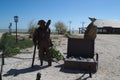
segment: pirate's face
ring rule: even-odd
[[[41,22],[40,25],[41,26],[45,26],[45,22]]]
[[[42,26],[46,26],[45,25],[46,22],[44,20],[40,20],[38,23],[38,25]]]

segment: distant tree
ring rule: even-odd
[[[37,27],[37,23],[36,25],[33,21],[34,20],[30,21],[28,28],[29,26],[28,31],[28,32],[30,35],[31,38],[32,36],[34,31]]]
[[[58,33],[59,34],[65,34],[67,31],[66,25],[62,22],[58,21],[60,22],[55,23],[55,29]]]

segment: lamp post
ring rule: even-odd
[[[18,16],[14,16],[14,20],[16,25],[16,44],[17,42],[17,28]]]

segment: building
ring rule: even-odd
[[[116,20],[108,20],[96,19],[96,22],[95,20],[94,25],[98,27],[97,33],[98,31],[98,33],[107,34],[120,34],[120,21]]]

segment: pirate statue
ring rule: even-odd
[[[49,26],[51,22],[51,20],[49,20],[46,22],[43,20],[39,20],[38,23],[39,27],[35,30],[33,36],[33,40],[35,47],[33,57],[32,67],[34,63],[35,51],[37,45],[39,50],[39,56],[41,65],[42,67],[43,63],[44,53],[46,53],[48,64],[48,66],[51,66],[52,64],[52,57],[50,52],[50,48],[53,46],[52,42],[50,38],[50,31],[51,33]]]

